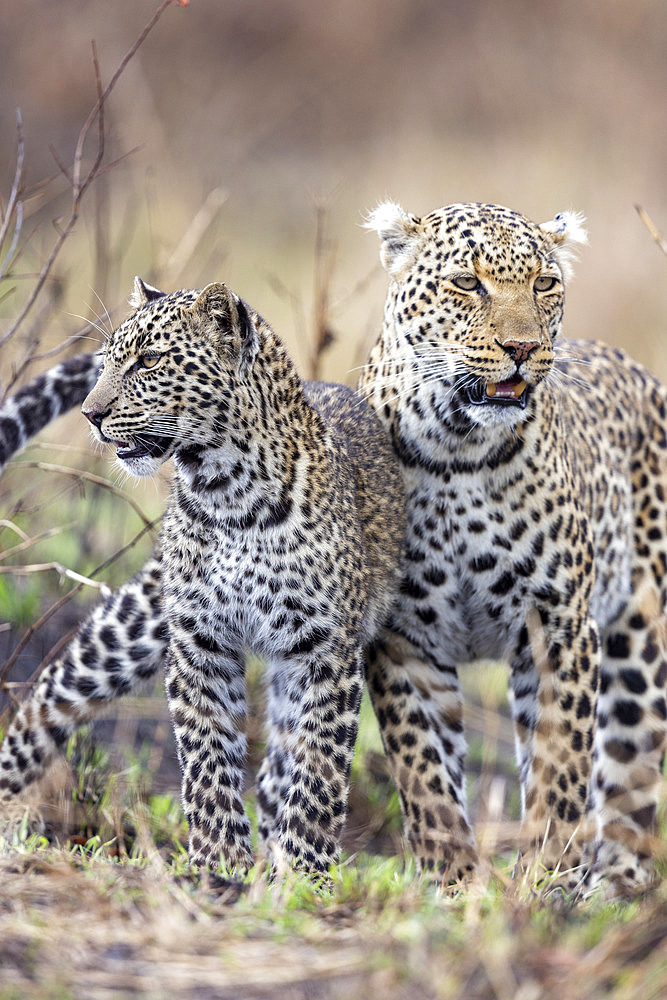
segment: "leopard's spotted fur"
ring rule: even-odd
[[[587,811],[598,825],[591,850],[592,880],[604,873],[618,891],[649,881],[658,784],[665,742],[667,539],[667,390],[623,353],[600,344],[560,342],[564,284],[574,247],[585,238],[578,218],[568,213],[541,227],[505,208],[489,205],[454,204],[419,219],[385,203],[368,221],[381,237],[383,262],[390,276],[384,328],[360,384],[385,427],[400,461],[407,493],[408,524],[401,596],[384,637],[373,646],[369,685],[402,798],[409,839],[428,866],[468,869],[474,851],[464,799],[462,711],[457,666],[475,658],[507,659],[511,664],[512,704],[526,825],[543,849],[544,865],[576,866],[581,857],[575,830]]]
[[[510,660],[517,747],[526,814],[540,837],[550,831],[544,862],[556,864],[585,808],[598,827],[588,856],[593,881],[605,874],[616,891],[630,890],[651,880],[650,846],[665,737],[665,494],[665,388],[623,353],[594,343],[567,343],[560,334],[564,280],[569,275],[571,250],[583,238],[577,219],[567,214],[541,227],[498,205],[454,205],[420,219],[388,204],[374,213],[370,224],[381,233],[383,261],[391,277],[383,331],[359,386],[388,430],[408,492],[408,540],[400,595],[388,627],[373,641],[368,660],[369,686],[403,805],[407,836],[423,867],[446,877],[464,877],[476,857],[463,791],[464,740],[457,665],[485,654]],[[69,664],[55,664],[18,717],[0,757],[7,785],[17,791],[36,775],[50,747],[47,720],[57,736],[91,711],[92,698],[112,697],[158,666],[162,655],[158,559],[99,610],[69,649]],[[58,715],[58,699],[73,696],[66,678],[88,672],[90,663],[105,657],[105,626],[117,628],[135,657],[113,655],[113,671],[97,671],[95,691],[83,687],[70,714]],[[569,848],[562,863],[576,863],[579,849]],[[138,649],[129,632],[146,637]]]
[[[141,307],[109,337],[100,378],[82,405],[100,440],[115,444],[120,462],[134,474],[150,474],[173,455],[176,473],[160,539],[161,552],[136,582],[125,587],[90,618],[62,660],[49,670],[9,731],[0,765],[0,788],[12,792],[42,765],[51,750],[98,702],[123,691],[165,661],[167,693],[183,777],[182,795],[189,826],[189,858],[198,867],[224,863],[242,871],[252,864],[249,825],[241,799],[245,747],[245,651],[251,648],[267,663],[269,722],[266,756],[259,779],[260,828],[267,843],[276,842],[289,862],[323,873],[338,857],[363,681],[363,649],[368,637],[375,634],[391,603],[405,519],[401,480],[390,447],[372,411],[348,388],[320,383],[302,383],[283,347],[267,323],[222,284],[165,295],[138,282]]]

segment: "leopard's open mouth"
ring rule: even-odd
[[[519,375],[515,375],[511,379],[496,383],[490,382],[486,383],[478,382],[466,389],[469,402],[476,406],[517,406],[524,409],[527,404],[530,388],[525,381]]]
[[[147,457],[152,457],[159,458],[167,451],[172,439],[168,437],[158,436],[151,436],[145,435],[140,442],[131,443],[114,441],[117,452],[117,457],[122,460]]]

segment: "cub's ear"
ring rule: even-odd
[[[201,292],[193,305],[188,310],[197,326],[214,339],[221,352],[231,357],[236,363],[240,376],[244,377],[251,369],[259,347],[259,335],[253,319],[245,303],[222,282],[216,282],[210,284]]]
[[[577,260],[579,247],[586,244],[589,240],[584,226],[585,218],[581,213],[567,211],[557,214],[552,221],[541,224],[539,228],[545,233],[549,235],[554,245],[553,256],[559,265],[565,280],[569,280],[573,273],[573,263]]]
[[[131,307],[138,309],[149,302],[159,298],[164,297],[167,293],[159,290],[143,281],[140,277],[136,276],[134,280],[134,284],[133,291],[129,299],[129,303]]]
[[[384,267],[390,275],[396,276],[414,260],[421,246],[422,240],[421,220],[417,217],[407,213],[395,202],[387,201],[378,205],[376,209],[369,214],[364,224],[364,228],[375,231],[379,234],[381,241],[380,259]]]

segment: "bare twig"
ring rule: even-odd
[[[74,344],[83,339],[94,339],[95,349],[99,347],[99,342],[93,338],[89,338],[88,331],[96,329],[93,323],[89,323],[78,332],[70,336],[56,346],[46,351],[32,355],[27,362],[28,365],[33,363],[51,358],[61,353]]]
[[[33,340],[27,347],[24,357],[18,365],[13,365],[11,377],[5,385],[1,398],[3,402],[7,397],[18,380],[26,369],[35,359],[37,348],[39,344],[39,340]]]
[[[48,563],[30,564],[19,566],[0,566],[0,575],[17,575],[19,576],[50,571],[55,571],[59,574],[61,578],[67,578],[83,585],[87,585],[100,590],[106,598],[111,592],[106,583],[95,581],[64,566],[60,562],[53,561]]]
[[[5,550],[0,553],[0,562],[12,557],[42,541],[70,529],[77,522],[70,522],[69,524],[56,526],[45,530],[32,537],[28,536],[24,537],[22,542],[17,544],[10,548]]]
[[[14,462],[14,467],[29,467],[68,476],[78,480],[83,480],[106,489],[114,495],[120,497],[133,508],[145,525],[152,523],[135,499],[104,478],[85,471],[55,464],[37,461]]]
[[[4,688],[5,680],[16,661],[34,634],[62,607],[83,589],[84,583],[79,583],[64,595],[42,614],[40,618],[28,629],[0,671],[0,688]],[[116,561],[137,544],[144,535],[158,525],[162,518],[160,516],[142,528],[130,542],[116,552],[91,572],[89,579],[93,579]],[[49,653],[31,679],[35,678],[47,663],[51,661],[51,651]]]
[[[29,296],[15,321],[0,339],[0,347],[13,337],[37,299],[65,242],[74,229],[78,221],[82,198],[87,190],[100,173],[104,152],[104,106],[121,75],[166,9],[178,0],[164,0],[121,61],[106,88],[102,89],[97,52],[93,42],[93,59],[98,97],[80,131],[75,150],[71,172],[72,194],[72,206],[69,218],[62,227],[57,228],[58,236]],[[98,142],[92,165],[84,174],[82,167],[84,146],[90,130],[97,118],[98,124]],[[56,162],[66,177],[70,175],[56,157]],[[184,6],[183,0],[179,0],[179,6]]]
[[[316,205],[316,227],[313,314],[314,343],[311,357],[310,372],[311,378],[316,379],[320,378],[322,357],[324,353],[335,341],[335,335],[330,324],[330,307],[329,294],[334,258],[333,248],[327,234],[327,210],[323,202]]]
[[[267,272],[265,276],[267,283],[277,296],[288,303],[292,311],[293,325],[296,335],[296,346],[298,351],[302,343],[307,343],[308,335],[303,303],[299,294],[288,288],[278,276],[271,272]]]
[[[15,206],[20,205],[19,196],[21,190],[25,147],[20,109],[16,109],[17,133],[17,160],[12,187],[0,228],[0,248],[3,245],[14,213]],[[17,222],[10,252],[5,256],[5,260],[0,268],[0,278],[5,271],[5,264],[13,257],[14,244],[18,237],[18,231],[20,231],[20,222],[17,215]]]
[[[653,222],[649,215],[641,205],[635,203],[635,208],[641,220],[644,224],[662,252],[667,256],[667,241],[662,235]]]
[[[6,519],[0,519],[0,528],[7,528],[12,531],[16,534],[24,540],[22,541],[28,541],[30,536],[27,535],[21,528],[11,521]]]
[[[166,287],[170,287],[180,276],[187,264],[192,258],[197,247],[228,197],[226,193],[220,186],[211,190],[182,237],[178,245],[167,262],[163,271],[162,278]]]
[[[23,224],[23,203],[19,202],[16,207],[16,219],[12,241],[4,260],[0,266],[0,281],[11,266],[13,261]]]

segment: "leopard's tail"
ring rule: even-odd
[[[95,384],[102,364],[102,353],[85,353],[63,362],[29,382],[0,406],[0,472],[11,457],[25,446],[31,438],[58,416],[81,404]]]

